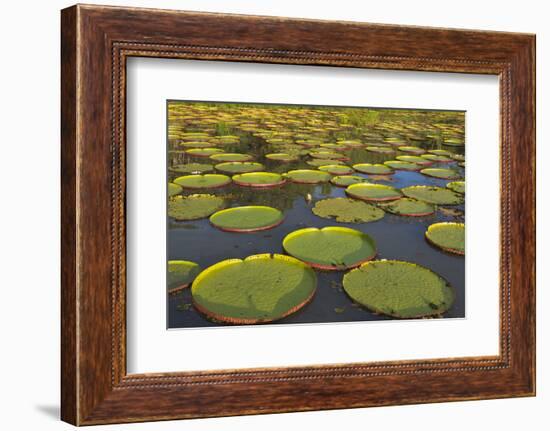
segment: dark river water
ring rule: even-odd
[[[380,220],[368,223],[340,223],[314,215],[311,210],[316,200],[331,197],[345,197],[345,188],[330,184],[310,185],[287,183],[281,187],[261,190],[231,185],[221,189],[198,191],[188,193],[209,193],[230,196],[230,206],[253,205],[269,205],[284,211],[285,221],[277,227],[269,230],[252,233],[234,233],[224,232],[212,227],[207,219],[188,222],[177,222],[168,218],[167,240],[168,260],[190,260],[198,263],[203,269],[220,261],[231,258],[244,258],[250,255],[264,253],[283,253],[282,240],[289,232],[306,227],[345,226],[368,233],[376,242],[378,253],[376,259],[393,259],[414,262],[431,269],[446,279],[454,288],[456,295],[454,305],[441,317],[454,318],[465,317],[465,270],[464,257],[445,253],[427,243],[423,235],[430,224],[440,221],[464,221],[464,217],[446,215],[438,210],[433,216],[419,217],[404,217],[387,214]],[[341,283],[344,272],[318,272],[318,287],[312,302],[296,313],[272,324],[367,321],[387,320],[392,318],[373,313],[353,303],[343,290]],[[191,303],[190,289],[185,289],[177,294],[167,295],[168,328],[208,327],[221,325],[207,319],[194,309]],[[431,178],[417,172],[397,171],[392,175],[384,178],[355,173],[373,182],[391,185],[398,188],[414,185],[432,185],[444,187],[449,181]],[[362,162],[376,163],[394,159],[396,155],[384,155],[366,152],[363,148],[343,152],[351,158],[349,165]],[[262,153],[268,153],[272,148],[261,139],[250,136],[242,143],[225,150],[230,151],[246,152],[259,147]],[[315,169],[302,161],[294,163],[272,162],[262,159],[267,171],[282,173],[292,169],[303,168]],[[434,164],[430,167],[450,167],[464,171],[453,162],[449,164]],[[179,155],[169,163],[175,164],[187,161],[184,155]],[[439,147],[435,144],[415,144],[430,149]],[[464,210],[464,205],[445,207]],[[208,159],[197,159],[191,161],[209,163]],[[312,197],[311,201],[305,200],[308,193]],[[169,180],[179,176],[169,174]]]

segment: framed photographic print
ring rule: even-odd
[[[535,238],[534,35],[80,5],[62,10],[62,420],[80,425],[526,396],[535,395]]]

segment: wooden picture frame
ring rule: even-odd
[[[79,425],[406,404],[535,395],[535,35],[371,24],[78,5],[62,11],[61,43],[62,47],[62,221],[62,385],[61,416],[64,421]],[[362,68],[490,74],[500,76],[501,177],[500,350],[499,356],[279,368],[130,375],[126,374],[125,267],[125,64],[130,56],[310,65],[325,65]]]

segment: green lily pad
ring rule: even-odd
[[[296,156],[290,154],[284,153],[273,153],[269,154],[264,155],[267,159],[279,161],[284,162],[290,162],[299,160],[300,159]]]
[[[320,270],[342,270],[352,268],[374,258],[376,251],[375,241],[368,235],[360,231],[344,227],[332,227],[314,228],[315,227],[301,229],[290,233],[283,240],[283,248],[289,254]]]
[[[217,174],[196,174],[192,175],[182,176],[175,179],[174,183],[184,188],[198,189],[205,188],[215,188],[222,187],[231,183],[231,178],[225,175]]]
[[[465,144],[464,140],[462,139],[448,138],[450,139],[446,139],[443,141],[443,145],[449,146],[456,147],[464,146]]]
[[[365,148],[367,150],[366,151],[383,154],[390,154],[395,153],[395,150],[392,148],[385,147],[379,146],[369,146]]]
[[[463,162],[465,161],[465,156],[461,154],[452,154],[451,157],[453,160]]]
[[[223,162],[215,165],[215,169],[221,172],[232,174],[244,173],[260,171],[263,171],[265,168],[263,164],[256,162]]]
[[[294,183],[315,184],[329,181],[331,177],[329,173],[316,170],[311,170],[303,169],[301,170],[292,170],[284,175]]]
[[[452,153],[450,151],[441,149],[432,149],[434,150],[429,150],[428,153],[441,156],[448,156],[448,157],[452,156]]]
[[[255,187],[271,187],[278,186],[286,182],[285,178],[281,175],[276,173],[266,172],[249,172],[251,173],[246,173],[234,175],[232,178],[235,183],[242,186]]]
[[[280,210],[266,206],[244,206],[225,209],[214,213],[210,218],[210,222],[216,227],[222,230],[230,232],[252,232],[270,229],[281,224],[284,218],[283,214]]]
[[[328,150],[339,151],[343,151],[349,148],[347,146],[342,144],[328,143],[324,143],[319,145],[322,148]]]
[[[225,204],[224,199],[218,196],[207,194],[193,194],[195,195],[183,196],[176,196],[168,201],[168,213],[169,217],[182,221],[185,220],[194,220],[208,217],[215,212],[223,208]]]
[[[388,185],[367,183],[360,183],[351,185],[346,188],[346,193],[352,197],[363,200],[372,201],[386,201],[395,200],[401,198],[402,196],[401,192],[397,189]]]
[[[423,168],[422,167],[421,165],[415,163],[407,162],[396,160],[390,160],[392,161],[388,161],[384,162],[384,165],[396,170],[417,171],[418,171]]]
[[[330,182],[334,185],[342,187],[346,187],[353,184],[361,183],[366,182],[366,179],[362,177],[354,175],[346,175],[342,176],[336,176],[332,178],[331,178]]]
[[[181,193],[183,189],[182,188],[180,185],[169,182],[168,185],[168,196],[171,197],[177,195]]]
[[[463,181],[452,181],[454,182],[450,182],[445,186],[448,188],[453,191],[461,194],[465,194],[465,182]]]
[[[212,146],[211,142],[205,141],[191,141],[189,142],[183,142],[179,144],[180,147],[189,148],[208,148]]]
[[[168,168],[169,172],[179,173],[196,174],[209,172],[213,170],[213,165],[209,164],[199,163],[189,163],[185,164],[175,165]]]
[[[334,219],[338,222],[347,223],[365,223],[379,220],[384,217],[384,211],[373,205],[357,200],[345,198],[330,198],[318,201],[312,209],[312,212],[316,215],[323,218]]]
[[[447,222],[439,222],[441,223],[436,223],[429,226],[425,234],[426,239],[432,244],[447,252],[462,255],[464,255],[465,249],[465,226],[463,223]]]
[[[198,311],[217,321],[235,324],[253,324],[278,320],[295,312],[304,306],[313,298],[317,285],[317,277],[314,270],[293,257],[277,254],[261,254],[247,257],[246,259],[230,259],[222,261],[206,269],[197,276],[191,288],[193,303]]]
[[[192,148],[194,149],[189,149],[185,151],[185,153],[191,156],[200,157],[209,157],[214,154],[222,153],[225,151],[224,150],[217,148]]]
[[[363,144],[358,140],[340,140],[336,143],[339,145],[343,145],[349,148],[358,148],[363,146]]]
[[[384,210],[396,215],[407,216],[425,216],[433,214],[435,212],[435,208],[432,204],[414,199],[410,198],[402,198],[397,200],[379,205]]]
[[[343,280],[343,286],[346,293],[357,303],[375,312],[398,318],[416,318],[439,315],[448,310],[454,302],[454,291],[444,278],[426,268],[410,262],[388,260],[368,262],[344,275]]]
[[[452,159],[448,157],[443,155],[429,154],[424,154],[420,156],[426,159],[433,162],[444,163],[449,163],[453,161]]]
[[[314,160],[310,160],[306,161],[307,164],[311,166],[316,167],[327,165],[342,165],[345,163],[344,162],[340,160],[326,159],[312,159]]]
[[[433,186],[417,185],[415,186],[411,186],[401,189],[402,193],[406,196],[430,203],[442,205],[456,205],[464,202],[463,197],[459,194],[449,189]]]
[[[199,273],[201,269],[199,265],[193,262],[181,260],[168,260],[167,287],[168,293],[174,293],[185,288],[187,288]]]
[[[419,155],[420,154],[424,154],[426,151],[423,149],[419,147],[413,146],[401,146],[397,148],[403,152]]]
[[[395,157],[397,158],[395,159],[399,161],[413,163],[421,165],[431,165],[433,162],[419,156],[413,155],[403,155]]]
[[[251,155],[238,153],[220,153],[218,154],[214,154],[210,156],[210,159],[217,161],[234,162],[240,162],[252,160],[253,158]]]
[[[378,164],[362,163],[360,164],[356,164],[352,166],[356,171],[367,174],[378,175],[388,175],[394,173],[393,169],[383,164]]]
[[[309,154],[312,157],[318,159],[328,159],[345,160],[347,157],[340,153],[335,152],[331,151],[310,151]]]
[[[327,172],[334,175],[347,175],[353,173],[354,171],[351,167],[343,165],[324,165],[317,168],[323,172]]]
[[[425,175],[432,177],[443,179],[455,179],[460,177],[459,173],[454,170],[450,169],[438,168],[425,168],[427,169],[422,169],[420,172]]]

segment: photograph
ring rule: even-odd
[[[211,101],[166,100],[167,137],[166,268],[167,329],[176,329],[271,324],[313,324],[418,319],[465,318],[465,239],[466,147],[464,110],[430,110],[413,108],[300,105]]]

